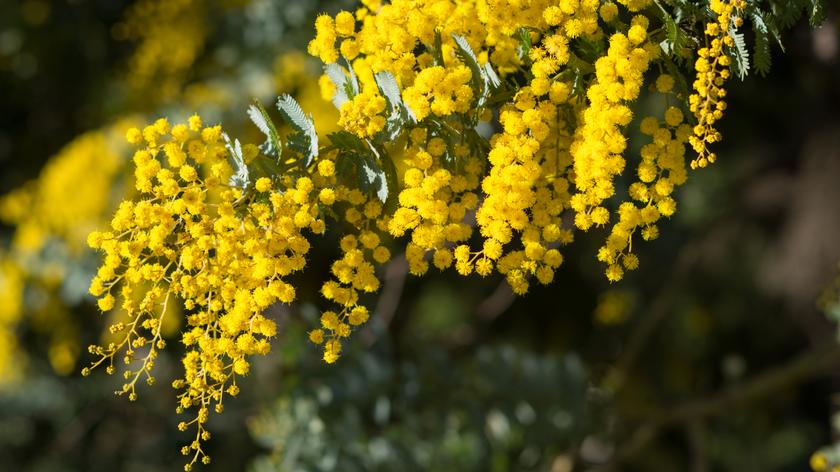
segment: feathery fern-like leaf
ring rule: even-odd
[[[259,147],[263,153],[276,159],[281,158],[282,148],[278,132],[271,118],[265,109],[259,101],[255,100],[253,105],[249,106],[247,113],[251,120],[266,137],[266,141]]]
[[[476,107],[481,108],[485,105],[491,93],[501,82],[489,63],[482,66],[478,61],[477,57],[466,39],[462,35],[452,34],[452,37],[456,45],[456,53],[463,63],[470,68],[472,72],[474,89],[479,91],[476,101]]]
[[[754,11],[751,16],[755,38],[754,53],[753,52],[754,62],[753,66],[757,73],[763,76],[769,73],[772,63],[769,34],[770,35],[768,27],[764,19],[763,14],[759,11]]]
[[[741,80],[745,79],[749,74],[750,66],[749,52],[747,48],[746,42],[743,34],[738,32],[734,28],[730,28],[729,34],[734,40],[733,56],[735,69],[738,75]]]
[[[230,186],[242,189],[246,189],[250,183],[250,173],[247,165],[244,160],[241,144],[238,139],[231,141],[230,137],[225,133],[222,134],[226,146],[234,172],[230,178],[228,183]]]
[[[278,98],[277,106],[286,122],[297,131],[288,138],[289,146],[303,156],[303,167],[308,167],[318,153],[318,136],[314,124],[311,117],[307,117],[296,100],[286,93]]]
[[[815,28],[820,26],[826,19],[825,6],[824,0],[810,0],[809,19],[811,26]]]
[[[325,64],[324,69],[325,73],[335,86],[335,92],[332,98],[332,102],[337,109],[338,109],[352,97],[350,96],[351,90],[348,83],[348,78],[343,69],[339,64],[335,63]]]
[[[394,179],[389,179],[387,174],[381,163],[388,163],[388,157],[382,158],[374,145],[368,141],[346,131],[341,131],[327,135],[333,147],[339,149],[339,155],[336,161],[336,171],[342,176],[355,171],[361,189],[366,192],[375,194],[377,198],[384,203],[388,200],[389,194],[394,186],[388,182]]]

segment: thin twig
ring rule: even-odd
[[[734,406],[779,390],[787,385],[794,385],[802,381],[827,372],[831,369],[837,367],[840,362],[840,345],[833,344],[826,347],[815,348],[801,354],[789,361],[777,367],[756,376],[750,380],[739,383],[710,398],[698,399],[685,404],[664,414],[656,413],[661,425],[667,425],[713,415],[725,411]]]
[[[609,464],[590,470],[601,472],[617,470],[620,465],[644,449],[657,438],[662,431],[676,424],[693,422],[703,418],[724,414],[736,406],[776,392],[785,387],[790,386],[826,373],[840,364],[840,345],[833,344],[809,350],[778,366],[728,388],[711,397],[696,399],[670,409],[659,406],[652,406],[636,415],[629,415],[649,419],[631,437],[615,455]]]

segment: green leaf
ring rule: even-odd
[[[736,31],[733,26],[729,31],[729,35],[733,38],[734,42],[733,55],[732,54],[734,60],[733,64],[738,75],[741,80],[745,79],[749,73],[750,67],[749,52],[743,34]]]
[[[757,34],[761,33],[767,35],[767,41],[769,44],[769,36],[773,37],[780,48],[784,52],[785,50],[779,27],[777,24],[777,14],[769,14],[756,6],[750,5],[747,10],[747,14],[752,20],[754,30]]]
[[[386,203],[389,193],[389,188],[387,176],[382,168],[374,157],[369,155],[361,156],[358,167],[361,187],[366,190],[375,194],[382,203]]]
[[[435,61],[435,65],[443,67],[444,65],[445,67],[442,49],[442,40],[441,36],[440,31],[436,29],[435,34],[435,40],[433,52],[433,56]]]
[[[265,109],[259,101],[254,100],[254,104],[248,107],[247,114],[251,120],[261,132],[265,135],[267,139],[260,147],[261,152],[278,160],[280,159],[282,151],[282,145],[275,125]]]
[[[451,34],[456,46],[456,53],[463,63],[472,70],[472,75],[473,89],[479,91],[476,101],[476,108],[484,108],[491,93],[499,86],[501,82],[490,64],[481,65],[467,40],[462,36],[455,34]]]
[[[349,74],[349,84],[351,92],[349,95],[351,98],[354,97],[360,93],[360,87],[358,79],[356,75],[353,67],[350,61],[342,56],[342,59]]]
[[[225,146],[228,151],[231,163],[235,174],[231,176],[228,185],[245,190],[250,183],[250,173],[247,165],[244,160],[241,144],[238,139],[232,142],[227,134],[223,133],[222,135],[225,142]]]
[[[501,84],[501,80],[492,67],[492,65],[488,62],[482,66],[486,78],[489,84],[492,89],[498,88]]]
[[[352,99],[360,93],[360,87],[352,65],[349,61],[342,57],[343,66],[338,62],[328,64],[324,66],[325,73],[337,88],[332,98],[332,102],[337,109],[340,109],[343,104]]]
[[[368,148],[363,140],[354,134],[347,131],[337,131],[339,132],[332,133],[327,136],[333,146],[343,152],[351,152],[361,154],[368,152]]]
[[[336,170],[340,176],[346,176],[355,171],[360,188],[367,193],[373,193],[384,203],[388,200],[389,194],[396,187],[393,179],[389,178],[382,164],[389,163],[386,156],[382,157],[380,152],[372,143],[346,131],[340,131],[327,136],[333,146],[339,150],[339,154],[336,164]]]
[[[486,156],[490,149],[490,145],[487,139],[481,135],[478,131],[472,128],[468,128],[464,134],[465,141],[469,147],[471,155],[477,155]]]
[[[769,73],[772,62],[769,38],[769,30],[761,12],[756,10],[752,15],[753,30],[755,36],[754,55],[754,68],[760,75],[765,76]]]
[[[812,0],[787,0],[789,1],[771,2],[771,8],[773,11],[773,16],[778,19],[778,23],[782,29],[788,29],[794,25],[801,17],[803,8],[810,4]]]
[[[452,34],[452,37],[456,45],[456,53],[463,63],[471,69],[473,73],[473,77],[482,80],[484,73],[480,65],[476,56],[468,42],[462,35]]]
[[[408,113],[408,117],[413,121],[417,121],[414,115],[405,105],[401,97],[401,92],[395,77],[388,71],[382,71],[375,74],[375,80],[380,91],[394,109]]]
[[[255,181],[260,177],[265,177],[274,178],[283,175],[284,171],[280,163],[275,160],[264,155],[259,155],[248,164],[249,171],[251,175],[251,179]]]
[[[385,139],[392,140],[396,139],[401,132],[405,124],[410,122],[412,123],[416,122],[416,118],[414,114],[403,101],[401,97],[401,92],[394,76],[389,71],[383,71],[375,74],[375,80],[379,89],[381,94],[385,97],[387,104],[387,115],[385,131],[382,135]]]
[[[680,29],[677,22],[674,18],[661,4],[657,3],[665,31],[665,38],[660,44],[661,49],[669,56],[682,57],[687,43],[687,37]]]
[[[528,28],[522,27],[517,30],[517,35],[519,39],[517,46],[517,54],[520,60],[524,62],[529,61],[530,57],[530,51],[532,47],[532,41],[530,31]]]
[[[696,5],[688,0],[672,0],[668,2],[673,5],[674,17],[678,25],[683,19],[690,18],[700,18],[705,14],[704,9],[706,8]]]
[[[823,0],[811,0],[809,19],[810,23],[813,28],[817,28],[826,20],[825,5]]]
[[[430,121],[430,136],[443,139],[446,144],[446,148],[442,157],[442,162],[447,169],[456,171],[460,171],[460,163],[453,151],[454,146],[466,138],[468,134],[466,130],[474,131],[472,127],[467,127],[463,133],[456,131],[444,120],[435,119]]]
[[[324,66],[325,73],[335,86],[335,92],[332,98],[332,102],[337,109],[340,109],[342,105],[348,101],[351,97],[352,90],[347,76],[341,66],[336,63],[331,63]]]
[[[284,94],[278,98],[277,106],[287,123],[297,131],[289,137],[288,140],[290,148],[300,153],[303,157],[303,167],[308,167],[318,154],[318,136],[313,122],[311,116],[307,117],[297,102],[289,94]]]
[[[572,82],[571,93],[572,97],[578,100],[586,100],[586,86],[587,82],[585,78],[586,73],[579,69],[575,68],[572,69],[574,74]]]

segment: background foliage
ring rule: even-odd
[[[240,398],[212,423],[214,470],[238,470],[245,464],[256,471],[317,470],[589,470],[807,470],[810,453],[831,441],[832,392],[837,391],[836,292],[821,290],[832,284],[840,254],[840,159],[838,11],[829,9],[824,27],[811,31],[805,22],[784,34],[785,54],[774,41],[760,42],[750,60],[760,73],[771,51],[774,71],[766,77],[733,82],[720,162],[693,177],[682,191],[682,208],[660,240],[639,250],[648,264],[619,284],[608,285],[590,259],[602,234],[580,240],[554,283],[517,300],[499,278],[466,281],[451,274],[409,279],[399,258],[386,267],[385,283],[370,324],[337,366],[325,366],[303,333],[316,324],[317,274],[302,275],[300,304],[271,310],[281,327],[273,355],[257,361]],[[302,2],[261,0],[173,1],[165,11],[154,10],[154,2],[26,0],[0,6],[0,195],[28,185],[15,193],[28,212],[4,199],[0,237],[0,363],[11,379],[0,393],[0,460],[12,470],[167,470],[180,463],[173,397],[166,388],[148,389],[133,406],[109,394],[119,380],[100,376],[82,381],[78,375],[80,348],[100,338],[103,323],[84,291],[95,262],[73,230],[109,218],[110,206],[124,195],[121,137],[126,122],[165,115],[186,117],[194,111],[258,139],[244,112],[254,96],[266,103],[281,92],[294,95],[320,126],[337,122],[332,104],[320,100],[316,79],[321,70],[301,53],[317,12],[336,12],[348,2]],[[161,379],[175,377],[177,347],[160,359]],[[313,253],[311,264],[325,267],[337,255],[325,250]],[[61,226],[49,213],[60,207],[75,217]]]

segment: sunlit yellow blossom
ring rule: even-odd
[[[720,141],[721,136],[715,125],[722,117],[727,105],[725,100],[726,90],[722,87],[730,75],[731,59],[726,50],[734,46],[734,40],[729,33],[732,26],[740,20],[737,15],[747,4],[742,0],[713,0],[709,6],[717,16],[717,22],[707,23],[705,33],[711,45],[698,50],[698,57],[695,63],[696,77],[693,85],[694,93],[689,98],[690,109],[697,119],[697,123],[690,138],[690,143],[699,156],[691,161],[691,168],[704,167],[710,163],[714,163],[717,157],[715,153],[708,150],[708,145]]]
[[[153,380],[152,370],[159,351],[166,346],[161,333],[170,304],[182,303],[190,309],[182,342],[188,349],[183,361],[183,377],[175,382],[180,391],[180,410],[196,407],[198,435],[203,435],[207,409],[213,404],[219,409],[225,392],[236,384],[236,378],[250,372],[249,356],[270,352],[269,338],[275,335],[278,327],[261,313],[275,302],[291,303],[296,293],[285,277],[304,268],[310,245],[304,232],[317,226],[319,217],[311,182],[301,177],[290,191],[271,193],[269,201],[242,201],[242,190],[224,186],[231,172],[219,143],[220,127],[199,128],[200,118],[192,117],[188,125],[175,125],[178,135],[168,142],[164,132],[170,125],[161,119],[145,132],[151,139],[135,153],[137,200],[123,202],[112,221],[112,233],[92,233],[88,240],[91,246],[103,252],[103,261],[91,285],[91,292],[98,296],[99,309],[107,312],[117,305],[128,314],[127,321],[112,325],[111,331],[120,335],[117,342],[101,346],[91,346],[90,352],[98,358],[91,367],[103,365],[112,373],[115,359],[127,359],[122,392],[135,399],[137,382]],[[265,177],[256,180],[256,191],[272,192],[272,181]],[[171,156],[188,148],[188,155],[173,162]],[[198,167],[209,169],[208,177],[199,177]],[[219,198],[212,206],[207,204],[211,192]],[[201,450],[196,448],[194,460],[203,458]],[[158,159],[165,155],[170,156],[168,164]]]

